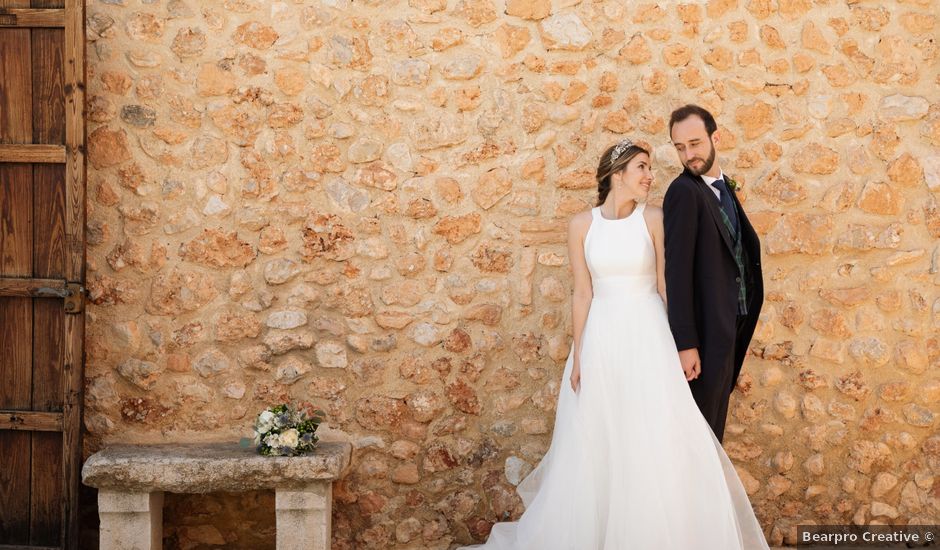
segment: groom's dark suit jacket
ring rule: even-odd
[[[747,316],[739,320],[737,314],[739,283],[739,270],[734,258],[733,237],[721,219],[720,205],[709,185],[686,169],[672,183],[668,189],[663,203],[665,239],[665,273],[669,323],[679,351],[698,347],[702,363],[701,383],[710,383],[705,379],[730,381],[729,394],[735,385],[763,303],[763,289],[759,240],[735,193],[731,193],[738,216],[746,269]]]

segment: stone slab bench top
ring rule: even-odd
[[[237,492],[263,489],[302,488],[314,482],[338,479],[351,462],[351,444],[346,442],[328,442],[320,441],[312,453],[294,457],[259,456],[254,447],[245,448],[236,443],[118,445],[105,448],[89,457],[82,469],[83,484],[100,489],[117,489],[123,492],[137,492],[205,493],[221,491]]]

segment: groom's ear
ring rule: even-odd
[[[717,130],[712,134],[711,138],[712,137],[713,144],[717,149],[717,145],[720,143],[721,137],[721,130]]]

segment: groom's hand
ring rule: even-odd
[[[679,355],[682,368],[687,380],[690,381],[698,377],[701,372],[701,364],[698,349],[696,348],[691,348],[685,350],[679,351]]]

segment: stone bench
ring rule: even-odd
[[[339,478],[351,462],[351,444],[338,442],[320,442],[313,453],[296,457],[270,457],[258,455],[254,448],[245,448],[235,443],[182,444],[174,445],[125,445],[109,447],[91,456],[83,466],[82,477],[84,484],[99,489],[100,550],[158,550],[162,548],[162,515],[163,493],[205,493],[222,491],[233,492],[275,489],[276,549],[281,550],[318,550],[331,548],[331,528],[332,481]]]

